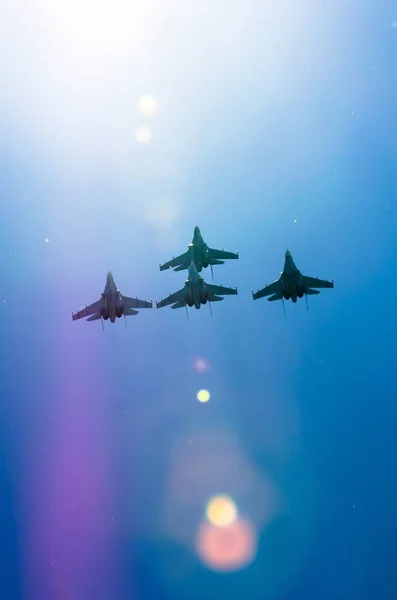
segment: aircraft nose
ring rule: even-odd
[[[200,232],[199,227],[197,226],[195,226],[194,231],[194,235],[198,235]]]
[[[291,252],[287,249],[285,254],[285,258],[290,258],[291,256]]]

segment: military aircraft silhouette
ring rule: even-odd
[[[285,261],[284,268],[280,275],[279,279],[255,293],[252,293],[254,300],[264,297],[269,296],[268,301],[282,300],[285,313],[284,299],[290,299],[296,304],[297,298],[301,298],[305,295],[307,307],[307,296],[321,293],[314,288],[334,288],[333,280],[329,281],[303,275],[300,270],[296,267],[291,254],[288,249],[285,254]]]
[[[223,300],[223,295],[237,295],[237,288],[229,288],[205,283],[203,278],[199,274],[196,265],[192,259],[188,271],[188,277],[183,288],[176,292],[171,294],[167,298],[156,303],[158,309],[170,305],[172,309],[181,308],[185,306],[187,312],[187,306],[192,307],[193,305],[198,309],[204,304]]]
[[[198,272],[201,272],[202,268],[206,268],[211,265],[212,279],[213,277],[212,266],[224,264],[224,261],[230,259],[238,259],[239,257],[238,253],[227,252],[223,250],[211,249],[204,241],[199,228],[197,225],[194,229],[194,233],[192,241],[189,245],[187,251],[183,254],[174,258],[160,266],[161,271],[171,268],[176,271],[187,270],[192,260],[195,264]]]
[[[128,297],[121,294],[114,281],[112,273],[108,271],[105,288],[99,300],[77,312],[72,315],[73,321],[83,318],[88,317],[87,321],[93,321],[101,319],[103,328],[103,320],[109,320],[114,323],[117,318],[138,314],[137,308],[152,308],[154,303]]]

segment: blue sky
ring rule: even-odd
[[[200,598],[268,598],[282,600],[395,598],[394,555],[395,522],[395,383],[397,364],[394,311],[397,219],[395,200],[397,11],[392,2],[258,2],[158,2],[22,1],[0,9],[0,197],[3,209],[0,223],[1,345],[0,508],[3,535],[0,591],[10,600]],[[214,269],[216,283],[238,287],[239,295],[214,306],[212,319],[206,306],[196,311],[149,310],[114,326],[71,321],[71,312],[98,299],[110,269],[123,294],[156,300],[182,287],[185,273],[159,272],[158,264],[184,251],[198,224],[208,245],[240,252],[240,259]],[[221,574],[198,544],[208,502],[215,494],[229,494],[246,529],[235,530],[236,543],[247,535],[254,545],[246,566]],[[287,247],[304,274],[335,279],[335,288],[296,305],[287,303],[285,316],[279,303],[252,302],[251,292],[278,278]],[[155,114],[142,114],[138,102],[147,93],[157,101]],[[197,403],[196,394],[202,387],[212,394],[208,404]],[[139,128],[149,130],[147,143],[139,142]],[[209,368],[202,373],[195,366],[200,358]]]

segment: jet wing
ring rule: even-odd
[[[305,289],[312,288],[334,288],[334,284],[333,281],[326,280],[322,280],[317,278],[312,277],[302,276],[304,281]]]
[[[101,300],[98,300],[98,301],[80,310],[73,314],[72,313],[72,317],[73,321],[90,316],[91,315],[95,315],[100,312],[101,308]]]
[[[227,251],[208,248],[209,256],[210,259],[220,260],[233,259],[238,259],[239,257],[238,253],[227,252]]]
[[[237,295],[237,288],[229,288],[217,285],[207,284],[205,284],[208,294],[208,299],[210,302],[218,300],[217,296],[232,295]]]
[[[182,289],[174,293],[169,295],[166,299],[161,300],[160,302],[156,302],[157,308],[161,308],[172,304],[178,304],[178,306],[174,306],[171,308],[179,308],[185,306],[185,301],[184,288],[182,288]]]
[[[150,302],[146,301],[140,300],[137,298],[131,298],[123,295],[123,299],[125,307],[129,309],[153,308],[153,303],[151,300]]]
[[[280,290],[280,281],[279,279],[273,282],[273,283],[266,286],[262,289],[255,293],[253,293],[253,298],[254,300],[262,298],[271,295],[275,294],[279,294]],[[276,299],[278,298],[273,298]]]
[[[181,255],[176,257],[160,266],[160,272],[171,268],[177,268],[177,270],[181,270],[188,269],[191,259],[191,254],[189,250]]]

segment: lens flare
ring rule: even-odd
[[[210,369],[209,364],[207,360],[203,358],[197,358],[194,363],[194,368],[197,372],[202,373],[206,372]]]
[[[204,521],[199,526],[196,539],[197,547],[197,553],[204,564],[213,571],[222,572],[229,572],[239,570],[251,564],[255,557],[257,549],[257,541],[255,531],[251,524],[247,519],[240,518],[227,527],[218,527]]]
[[[171,198],[163,197],[156,200],[148,205],[145,211],[147,220],[158,229],[157,230],[162,232],[171,230],[176,221],[179,220],[180,212],[176,201]]]
[[[197,394],[197,398],[199,402],[204,403],[208,402],[210,398],[210,394],[208,390],[202,389]]]
[[[152,135],[151,130],[146,127],[139,127],[136,131],[135,138],[136,136],[136,141],[139,143],[147,143],[151,141]]]
[[[138,108],[142,115],[151,116],[156,113],[158,108],[158,104],[155,98],[151,95],[145,94],[140,99],[138,103]]]
[[[206,510],[207,520],[213,525],[219,527],[228,527],[237,519],[237,508],[234,502],[230,497],[223,495],[219,495],[212,498],[208,503]]]

